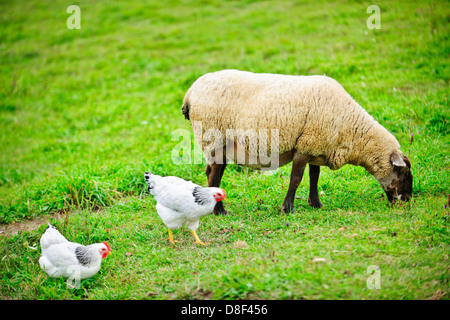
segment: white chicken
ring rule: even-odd
[[[39,263],[43,271],[53,278],[60,277],[76,277],[81,280],[94,276],[99,270],[101,265],[102,259],[112,252],[110,247],[106,241],[85,246],[80,244],[68,241],[55,227],[48,223],[48,227],[41,237],[40,242],[42,253],[39,259]]]
[[[212,187],[205,188],[193,183],[174,176],[162,177],[145,171],[144,176],[148,186],[148,190],[155,198],[157,202],[156,207],[157,213],[168,228],[169,238],[170,243],[175,244],[172,230],[179,228],[184,225],[190,229],[195,239],[197,244],[206,245],[199,238],[196,233],[199,223],[200,218],[212,212],[217,202],[227,199],[223,189]]]

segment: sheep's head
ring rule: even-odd
[[[394,202],[396,200],[409,201],[412,195],[412,184],[411,163],[409,159],[401,153],[394,151],[390,157],[390,161],[392,166],[392,170],[387,176],[383,178],[378,180],[386,194],[390,202]]]

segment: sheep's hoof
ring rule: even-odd
[[[323,206],[319,199],[314,199],[308,198],[308,205],[314,208],[321,208]]]
[[[285,203],[284,202],[282,206],[282,210],[283,210],[285,214],[288,214],[293,211],[293,204]]]
[[[226,210],[224,209],[222,210],[214,210],[213,213],[215,215],[226,215],[228,214]]]

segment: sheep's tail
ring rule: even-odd
[[[190,120],[190,118],[189,114],[190,108],[189,99],[185,98],[183,102],[182,108],[182,112],[185,118],[185,119]]]
[[[190,120],[190,100],[189,102],[190,95],[192,88],[192,86],[191,86],[186,93],[183,100],[182,108],[182,112],[185,118],[185,119]]]

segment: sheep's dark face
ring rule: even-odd
[[[409,201],[412,195],[412,184],[411,163],[409,159],[405,156],[396,152],[391,155],[391,162],[393,166],[393,170],[392,173],[382,180],[380,182],[390,202],[394,202],[396,200]]]

